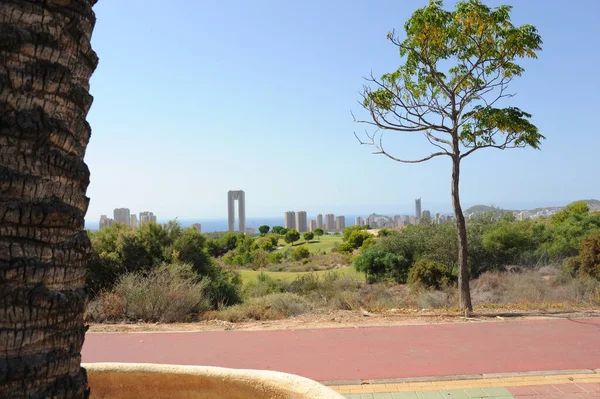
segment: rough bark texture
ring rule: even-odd
[[[460,202],[459,192],[460,158],[458,146],[456,143],[455,150],[457,155],[453,156],[452,189],[452,198],[458,233],[458,262],[459,272],[458,276],[459,296],[459,301],[460,309],[467,313],[472,312],[472,307],[470,291],[469,275],[467,249],[467,238],[466,223]]]
[[[92,131],[85,119],[93,99],[89,94],[89,79],[99,60],[89,44],[95,20],[92,6],[96,0],[0,0],[0,398],[78,398],[87,396],[87,380],[85,370],[80,367],[80,354],[85,332],[83,313],[87,296],[85,286],[85,264],[91,247],[83,226],[89,199],[85,195],[89,180],[89,171],[82,159]]]

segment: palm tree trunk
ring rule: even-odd
[[[459,192],[460,158],[456,150],[453,158],[452,187],[452,198],[455,215],[458,234],[458,275],[459,297],[459,302],[460,310],[467,313],[472,312],[472,307],[470,291],[468,262],[467,251],[467,238],[466,223],[460,202]]]
[[[83,316],[87,294],[85,287],[85,268],[90,248],[90,242],[84,230],[84,218],[89,201],[85,193],[89,182],[89,171],[82,159],[92,131],[85,118],[93,100],[89,92],[89,79],[99,60],[89,44],[95,20],[92,7],[96,0],[0,0],[0,299],[0,398],[78,398],[87,396],[87,376],[80,364],[85,331]]]

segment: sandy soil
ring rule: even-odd
[[[323,310],[287,319],[267,321],[250,321],[238,323],[217,320],[183,323],[171,323],[167,324],[157,323],[99,324],[91,323],[88,331],[93,332],[166,332],[183,331],[187,332],[202,331],[218,331],[233,330],[244,331],[277,330],[312,329],[327,328],[355,328],[381,326],[419,325],[428,324],[452,323],[495,322],[530,319],[557,318],[566,318],[573,319],[589,317],[600,317],[600,310],[594,309],[561,310],[549,311],[508,309],[487,309],[477,311],[468,318],[454,312],[427,310],[393,310],[387,312],[367,315],[360,311]]]

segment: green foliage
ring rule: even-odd
[[[310,256],[310,252],[307,248],[303,246],[300,246],[295,248],[290,252],[290,256],[293,260],[298,261],[309,258]]]
[[[570,204],[553,215],[551,216],[550,220],[553,225],[559,225],[565,222],[570,218],[574,218],[581,217],[589,213],[589,207],[585,201],[578,201]]]
[[[285,242],[293,245],[294,242],[299,240],[300,238],[300,233],[294,229],[290,229],[285,233],[284,238]]]
[[[388,280],[388,279],[399,283],[406,283],[409,269],[411,265],[411,261],[402,255],[388,252],[377,246],[372,246],[361,253],[359,257],[355,259],[354,264],[356,270],[365,274],[367,282],[372,283]]]
[[[536,242],[536,238],[533,233],[533,228],[537,224],[529,220],[521,222],[508,222],[503,220],[491,226],[483,235],[482,238],[483,249],[494,259],[490,259],[495,266],[499,266],[511,264],[522,264],[527,263],[530,258],[535,258],[534,253],[540,243]]]
[[[110,291],[122,276],[129,273],[137,273],[148,274],[165,263],[190,265],[197,277],[206,279],[207,293],[215,305],[220,302],[235,303],[240,300],[240,281],[214,263],[208,251],[208,241],[206,237],[192,228],[182,229],[175,220],[163,225],[150,223],[136,229],[118,224],[89,234],[92,245],[92,254],[88,262],[87,281],[92,298],[102,291]],[[228,245],[237,242],[237,235],[225,235],[219,239],[219,244]]]
[[[378,237],[385,237],[390,235],[394,233],[391,230],[384,228],[380,229],[379,229],[377,233]]]
[[[425,258],[422,258],[417,261],[411,269],[408,275],[408,283],[411,285],[419,284],[427,288],[432,288],[439,289],[451,283],[453,279],[452,271],[442,264],[438,262]]]
[[[279,233],[281,236],[285,236],[289,230],[290,229],[284,228],[282,227],[279,231]]]
[[[269,232],[270,228],[268,225],[261,225],[260,227],[259,225],[259,230],[260,234],[265,235]]]
[[[282,235],[281,230],[284,228],[281,226],[273,226],[271,230],[274,234],[281,235]]]
[[[150,322],[167,322],[186,321],[191,315],[209,310],[211,306],[208,290],[208,282],[205,278],[199,280],[191,265],[181,264],[167,265],[166,264],[155,268],[148,273],[138,272],[125,274],[120,277],[112,292],[105,292],[89,304],[87,315],[88,320],[100,322],[108,321],[139,320]]]
[[[314,237],[314,233],[312,232],[305,232],[303,235],[304,240],[308,242],[312,240]]]
[[[321,228],[317,228],[314,230],[314,234],[320,239],[321,236],[323,236],[324,232],[325,231]]]
[[[367,249],[371,247],[376,244],[376,240],[375,237],[370,237],[363,241],[362,247],[361,245],[359,249],[362,251]]]
[[[353,252],[354,248],[354,247],[351,243],[347,242],[345,242],[341,244],[334,247],[334,250],[338,252],[348,254]]]
[[[585,238],[581,241],[580,250],[578,256],[566,259],[564,265],[564,272],[565,272],[573,277],[589,277],[600,280],[600,233],[596,233]]]
[[[550,235],[550,239],[545,248],[551,258],[555,260],[570,256],[576,255],[579,249],[581,240],[585,237],[595,232],[600,231],[600,213],[591,213],[585,203],[581,202],[577,202],[569,205],[551,217]]]

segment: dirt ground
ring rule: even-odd
[[[266,321],[251,321],[236,323],[217,320],[182,323],[171,323],[167,324],[159,323],[89,324],[89,332],[191,332],[236,330],[240,331],[285,330],[335,328],[356,328],[382,326],[417,325],[447,323],[499,322],[503,321],[551,318],[562,318],[575,319],[600,316],[600,309],[555,310],[549,311],[509,309],[486,309],[476,310],[468,319],[459,313],[436,310],[405,310],[401,309],[374,314],[361,311],[322,310],[287,319]]]

